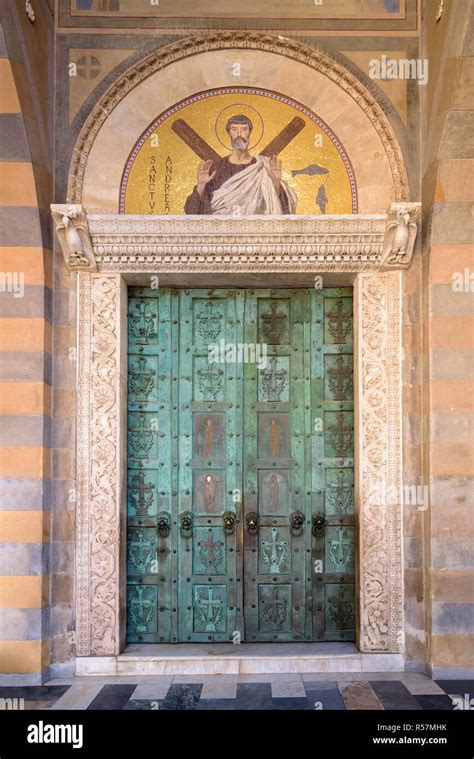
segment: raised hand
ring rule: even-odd
[[[281,160],[276,157],[278,156],[272,156],[269,161],[268,172],[277,190],[279,189],[282,177],[282,164]]]
[[[199,166],[197,178],[197,190],[200,196],[202,195],[207,184],[215,177],[216,171],[210,173],[213,165],[213,160],[209,160]]]

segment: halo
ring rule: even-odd
[[[231,150],[229,137],[225,127],[230,116],[240,114],[248,116],[251,120],[253,125],[253,129],[251,135],[254,141],[249,145],[249,149],[253,149],[261,142],[264,132],[264,125],[263,120],[259,112],[254,108],[246,104],[240,103],[235,103],[224,108],[219,114],[215,123],[215,131],[217,138],[227,151]]]

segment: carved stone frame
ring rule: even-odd
[[[240,238],[229,222],[224,232],[221,220],[200,219],[213,239],[203,234],[203,227],[189,225],[189,219],[175,220],[173,235],[166,225],[174,222],[153,217],[104,217],[90,220],[90,237],[97,267],[79,273],[79,351],[77,476],[78,480],[76,578],[77,656],[119,656],[125,644],[126,407],[127,340],[126,324],[127,282],[149,283],[150,273],[186,276],[186,286],[203,271],[235,278],[265,271],[265,286],[281,286],[281,272],[331,272],[332,282],[353,282],[355,299],[355,401],[356,521],[358,528],[357,588],[358,592],[357,642],[362,652],[401,653],[403,649],[403,593],[401,505],[402,437],[401,370],[402,352],[401,319],[401,270],[410,263],[399,259],[384,272],[383,234],[388,217],[329,217],[312,218],[312,252],[306,259],[280,260],[291,253],[291,246],[308,245],[296,237],[309,234],[311,229],[301,229],[302,219],[266,219],[268,242],[264,268],[249,258],[251,229],[261,238],[263,220],[240,219]],[[374,225],[369,260],[360,260],[365,254],[360,240],[363,226]],[[133,242],[123,227],[133,230]]]

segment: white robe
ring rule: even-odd
[[[262,214],[277,215],[283,213],[278,193],[268,172],[270,159],[264,156],[256,155],[256,162],[251,164],[245,169],[237,173],[225,181],[220,188],[213,193],[211,203],[212,214],[224,215],[245,215]],[[297,198],[292,189],[282,180],[281,185],[288,199],[289,213],[295,213]]]

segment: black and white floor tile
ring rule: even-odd
[[[424,675],[411,673],[391,673],[387,675],[378,674],[350,676],[305,674],[299,675],[232,675],[124,678],[77,678],[67,681],[56,681],[40,686],[18,687],[0,686],[0,704],[2,708],[19,708],[27,710],[165,710],[348,710],[359,709],[398,710],[448,710],[468,708],[474,693],[474,681],[442,680],[434,681]]]

